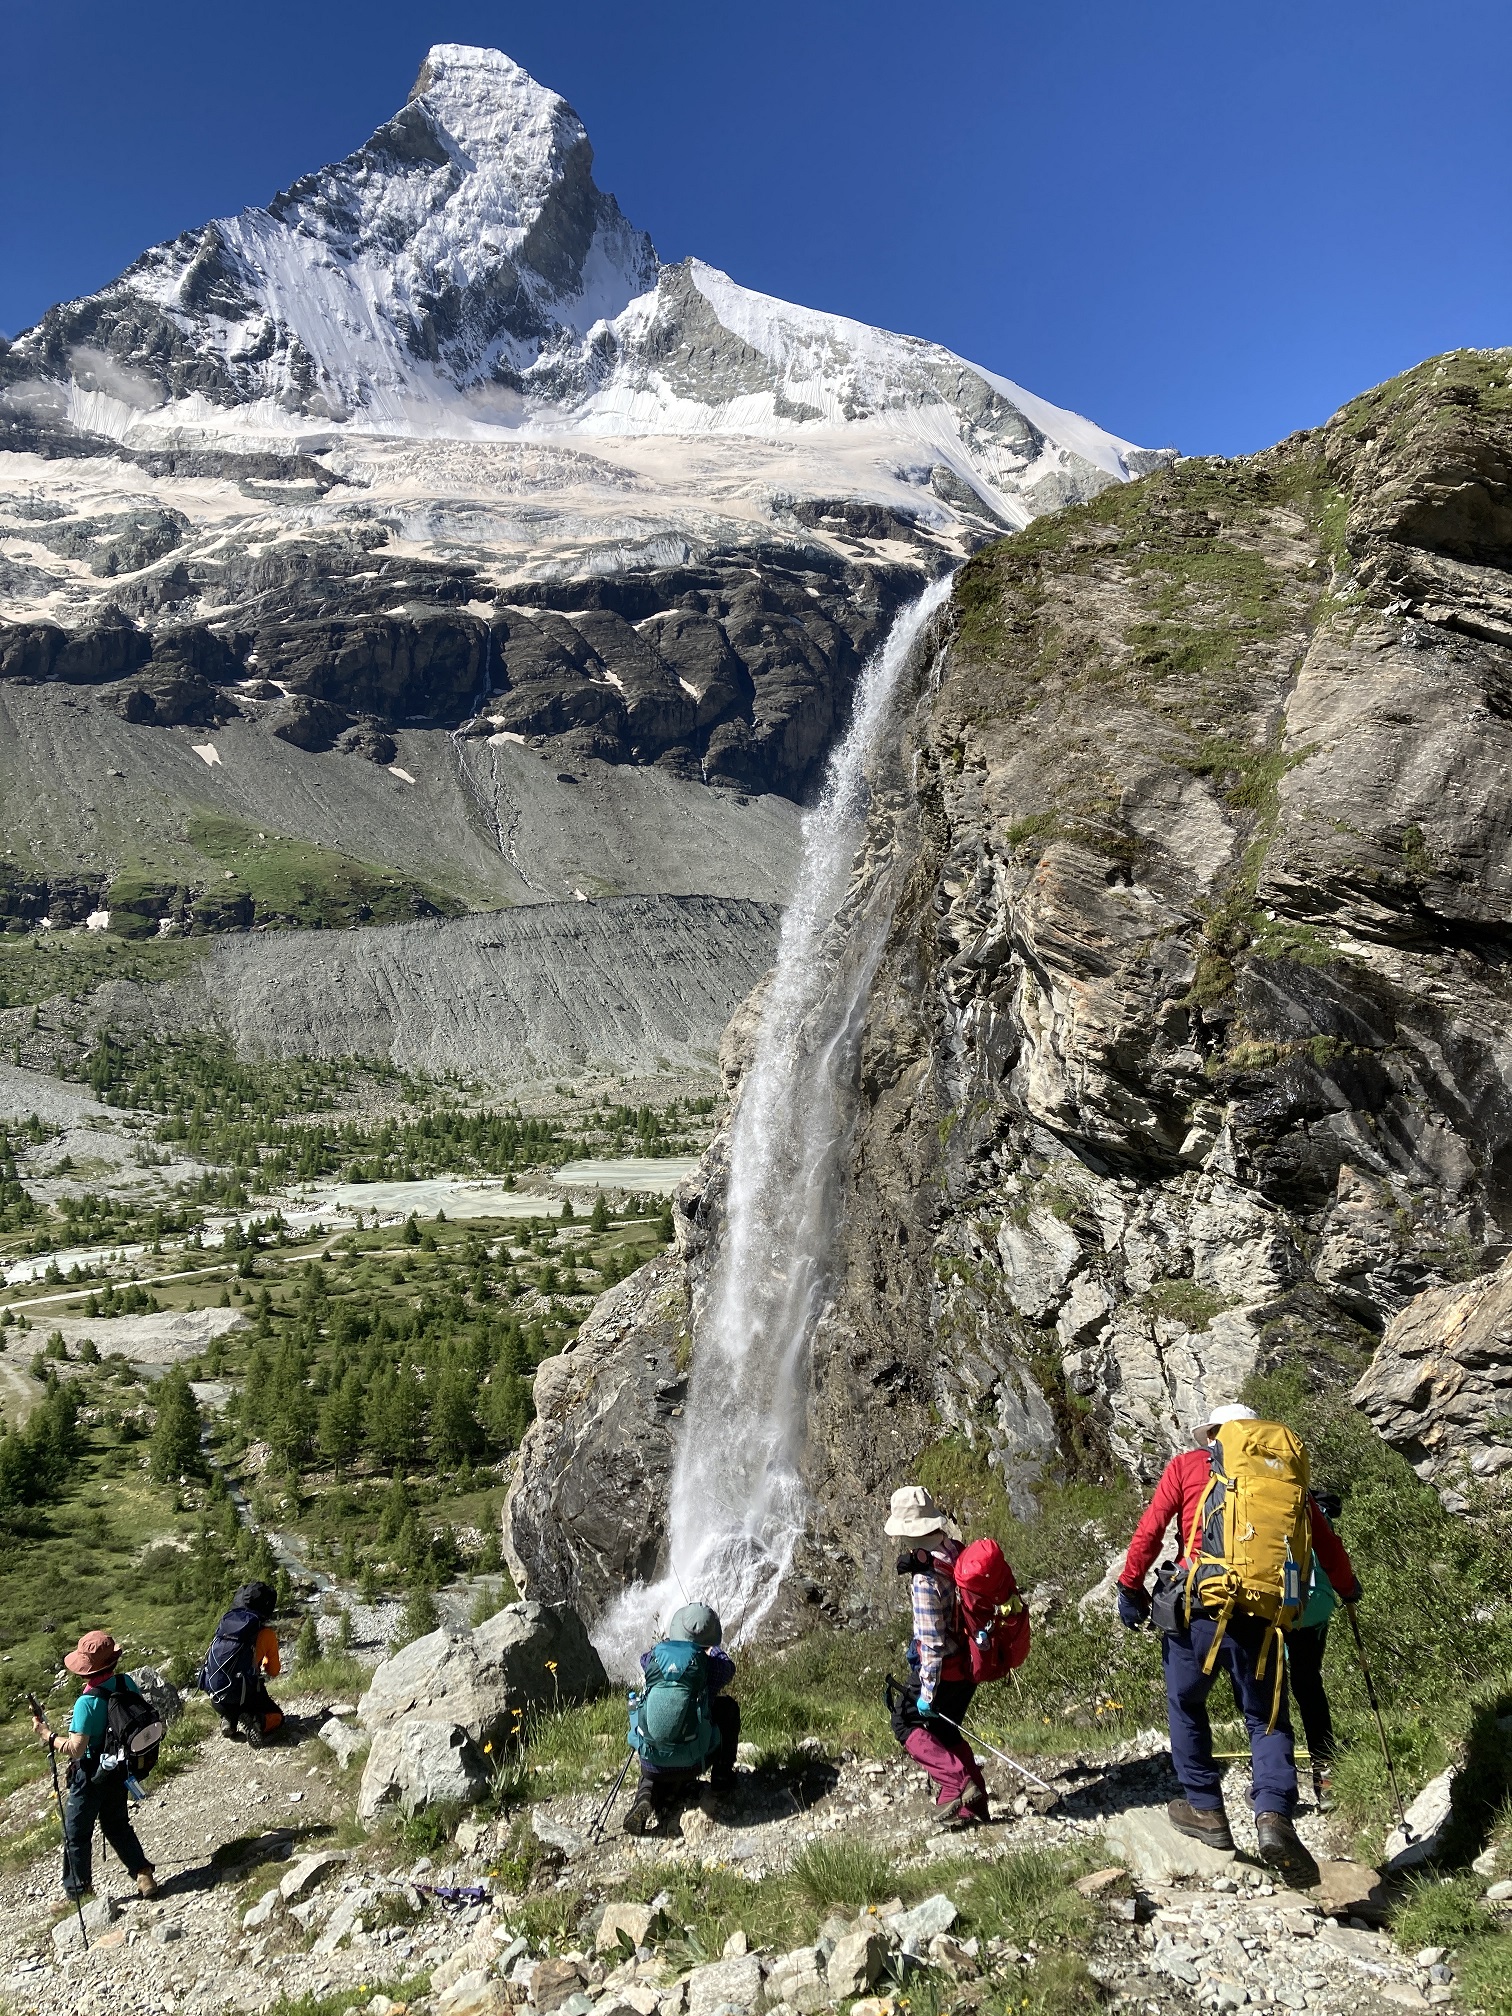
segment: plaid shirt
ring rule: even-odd
[[[962,1650],[962,1641],[957,1626],[957,1602],[953,1580],[942,1573],[915,1574],[911,1579],[914,1643],[918,1661],[920,1693],[932,1697],[938,1687],[944,1662]],[[933,1553],[933,1558],[953,1563],[961,1551],[961,1544],[947,1538]]]

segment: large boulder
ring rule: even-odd
[[[1435,1485],[1449,1509],[1464,1509],[1468,1486],[1501,1480],[1512,1464],[1512,1438],[1506,1427],[1512,1411],[1512,1263],[1511,1259],[1492,1274],[1420,1294],[1391,1321],[1367,1373],[1352,1398],[1386,1440],[1401,1451],[1422,1479]]]
[[[510,1605],[472,1631],[448,1625],[410,1643],[378,1667],[357,1711],[360,1724],[375,1733],[418,1719],[459,1727],[476,1748],[501,1741],[511,1730],[515,1710],[577,1702],[603,1692],[608,1685],[604,1668],[576,1611],[529,1600]],[[375,1741],[367,1772],[379,1747]]]
[[[480,1798],[488,1783],[488,1772],[481,1750],[464,1728],[443,1719],[414,1715],[379,1730],[368,1753],[359,1792],[357,1817],[367,1825],[395,1806],[408,1816],[436,1804],[472,1804]]]
[[[663,1557],[665,1515],[677,1421],[687,1394],[688,1282],[678,1257],[662,1254],[602,1296],[567,1353],[542,1361],[534,1381],[535,1419],[527,1431],[504,1513],[505,1548],[515,1579],[545,1599],[571,1601],[596,1617],[632,1582],[653,1578]]]
[[[144,1667],[137,1670],[132,1676],[141,1692],[150,1700],[165,1727],[172,1724],[182,1712],[183,1700],[178,1688],[156,1667]]]

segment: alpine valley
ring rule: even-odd
[[[496,50],[438,44],[402,108],[350,157],[165,245],[0,348],[0,1649],[0,1995],[27,2012],[656,2016],[1310,2012],[1512,2007],[1512,1554],[1505,1531],[1512,1458],[1512,350],[1462,350],[1424,362],[1256,456],[1142,450],[933,344],[761,296],[695,258],[668,265],[599,185],[572,109]],[[1157,1642],[1116,1624],[1112,1588],[1141,1494],[1225,1402],[1292,1426],[1341,1504],[1375,1682],[1333,1650],[1338,1806],[1300,1808],[1321,1883],[1288,1900],[1246,1856],[1175,1831]],[[289,1640],[287,1742],[252,1761],[191,1707],[148,1816],[167,1873],[153,1936],[49,1919],[51,1823],[22,1700],[102,1618],[166,1679],[189,1679],[225,1598],[249,1574],[274,1584]],[[972,1715],[992,1735],[994,1830],[946,1836],[882,1708],[907,1599],[882,1522],[902,1483],[922,1485],[1011,1555],[1034,1625],[1029,1660]],[[720,1609],[745,1720],[733,1793],[644,1838],[602,1833],[626,1734],[618,1680],[690,1598]],[[1412,1812],[1402,1832],[1376,1733],[1374,1683]]]

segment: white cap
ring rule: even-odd
[[[1254,1409],[1241,1404],[1230,1404],[1213,1407],[1209,1413],[1205,1425],[1210,1428],[1224,1425],[1231,1422],[1258,1419]]]

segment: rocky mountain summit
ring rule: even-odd
[[[986,538],[1159,460],[934,345],[759,296],[696,259],[667,267],[594,180],[592,146],[572,109],[499,52],[447,44],[431,50],[407,104],[348,159],[304,177],[271,201],[151,249],[99,293],[55,308],[0,355],[0,699],[19,738],[39,737],[37,689],[62,686],[112,725],[207,732],[241,721],[292,751],[417,775],[404,736],[452,734],[485,752],[529,744],[563,764],[656,765],[683,782],[803,799],[846,712],[856,675],[903,601]],[[23,866],[60,871],[52,834],[28,831]],[[352,852],[385,861],[382,821],[364,820]],[[333,788],[296,761],[294,800]],[[104,867],[136,851],[117,836],[102,844]],[[482,783],[471,818],[486,829],[493,792]],[[305,838],[310,812],[291,808],[284,824]]]
[[[801,1569],[808,1593],[838,1611],[883,1601],[880,1522],[890,1484],[944,1428],[987,1450],[1018,1500],[1046,1472],[1131,1470],[1144,1480],[1251,1372],[1295,1365],[1315,1385],[1358,1380],[1389,1320],[1402,1361],[1425,1348],[1401,1327],[1416,1320],[1440,1337],[1438,1370],[1379,1379],[1370,1405],[1393,1440],[1430,1452],[1444,1437],[1409,1419],[1486,1379],[1484,1343],[1502,1326],[1500,1280],[1466,1296],[1450,1286],[1500,1259],[1508,1239],[1509,1025],[1506,975],[1512,610],[1512,353],[1441,357],[1360,398],[1323,427],[1248,460],[1194,459],[1099,496],[979,553],[962,572],[875,799],[857,885],[898,891],[861,1048],[856,1125],[828,1308],[813,1340],[807,1462],[815,1525]],[[574,1408],[565,1364],[526,1443],[513,1538],[538,1593],[596,1595],[604,1559],[643,1562],[653,1550],[645,1478],[620,1511],[623,1545],[586,1476],[628,1474],[624,1407]],[[649,1278],[640,1320],[625,1298],[582,1334],[596,1393],[642,1388],[644,1469],[663,1479],[668,1427],[650,1366],[666,1354],[668,1309],[682,1309],[693,1343],[724,1213],[724,1143],[679,1198],[681,1281]]]

